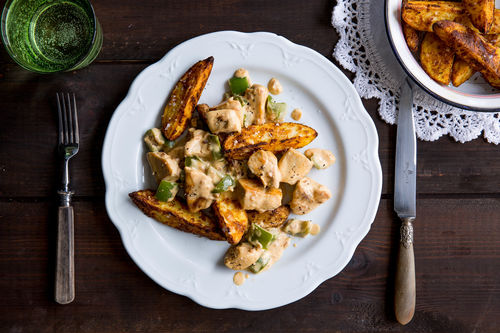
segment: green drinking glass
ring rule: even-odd
[[[26,69],[40,73],[50,73],[80,69],[88,65],[97,57],[103,43],[102,31],[92,6],[89,1],[83,0],[7,0],[1,18],[1,32],[3,42],[10,56],[20,65]]]

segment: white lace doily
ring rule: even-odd
[[[398,97],[402,79],[406,76],[400,66],[392,52],[385,30],[384,15],[384,2],[380,0],[337,0],[337,4],[333,11],[332,24],[336,29],[340,37],[334,51],[334,56],[344,68],[355,73],[354,86],[362,98],[376,98],[380,100],[379,107],[379,113],[383,120],[391,124],[396,122]],[[448,134],[458,141],[463,143],[477,138],[483,133],[484,138],[491,143],[500,144],[500,113],[485,113],[465,111],[448,105],[435,99],[416,86],[414,93],[414,112],[417,137],[427,141],[433,141],[444,135]]]

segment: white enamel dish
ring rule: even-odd
[[[244,33],[226,31],[208,34],[186,41],[172,50],[158,62],[145,69],[134,81],[127,96],[117,108],[109,124],[103,147],[102,165],[106,186],[106,207],[110,218],[119,230],[125,247],[132,258],[143,271],[161,286],[173,292],[187,296],[201,305],[212,308],[236,308],[250,310],[261,310],[282,306],[306,296],[321,283],[339,273],[350,260],[356,247],[368,232],[376,214],[381,192],[382,176],[378,153],[378,136],[374,125],[350,81],[327,59],[315,51],[295,44],[282,37],[269,33]],[[214,105],[221,100],[227,80],[240,67],[247,67],[254,82],[266,84],[271,77],[279,78],[285,91],[274,99],[288,103],[289,111],[299,106],[303,111],[301,122],[315,128],[320,135],[307,147],[319,147],[332,150],[338,162],[327,170],[313,170],[309,176],[332,189],[333,198],[305,217],[321,225],[321,233],[314,237],[292,240],[298,246],[288,248],[281,259],[268,271],[250,277],[241,287],[232,283],[234,272],[224,266],[222,260],[229,245],[225,242],[212,241],[173,229],[145,216],[129,199],[128,193],[145,188],[156,188],[146,161],[142,138],[146,130],[159,125],[163,105],[175,83],[192,64],[209,56],[215,56],[214,68],[199,103]]]
[[[403,33],[401,19],[401,12],[402,0],[385,0],[385,18],[387,31],[390,43],[396,57],[407,74],[424,90],[439,100],[454,106],[464,109],[475,111],[500,111],[500,95],[498,90],[493,88],[477,73],[470,79],[459,87],[455,87],[451,84],[448,86],[442,85],[436,82],[427,75],[416,58],[409,49],[406,43]],[[499,7],[500,1],[496,1],[497,8]]]

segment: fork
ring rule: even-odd
[[[74,275],[74,214],[71,199],[73,193],[69,188],[70,179],[69,172],[69,160],[76,155],[79,149],[79,134],[76,104],[76,99],[74,94],[65,93],[57,93],[58,123],[58,151],[63,159],[62,178],[62,184],[61,188],[58,192],[59,197],[58,220],[57,253],[55,288],[55,299],[58,304],[67,304],[73,301],[75,296]]]

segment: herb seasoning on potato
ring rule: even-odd
[[[457,87],[464,83],[476,72],[480,72],[488,83],[495,88],[500,88],[500,49],[497,36],[500,32],[500,10],[495,9],[495,0],[465,0],[461,2],[441,1],[421,1],[410,0],[403,1],[402,8],[403,31],[409,48],[414,52],[417,39],[410,28],[420,32],[425,30],[426,34],[420,48],[420,63],[427,74],[438,83],[448,86],[450,82]]]

